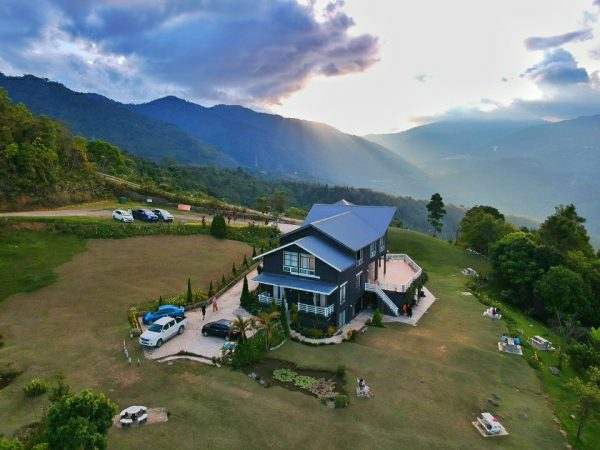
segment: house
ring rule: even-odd
[[[289,309],[296,303],[302,327],[326,329],[330,325],[340,327],[351,320],[362,310],[367,307],[367,292],[374,292],[379,308],[386,314],[399,315],[399,309],[405,301],[404,294],[412,282],[421,274],[421,269],[406,255],[387,253],[387,230],[396,211],[396,207],[372,206],[361,206],[342,200],[333,204],[314,204],[304,222],[299,228],[280,237],[280,245],[274,249],[259,255],[255,259],[262,259],[262,272],[252,280],[259,283],[259,302],[267,304],[274,302]]]

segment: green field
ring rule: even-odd
[[[542,394],[540,380],[522,357],[498,353],[495,340],[506,330],[504,322],[482,319],[483,306],[472,297],[463,296],[465,280],[459,269],[469,266],[485,272],[488,262],[441,241],[416,233],[391,229],[389,251],[408,253],[430,273],[430,290],[439,298],[416,327],[396,324],[384,329],[371,328],[354,343],[314,348],[289,342],[270,355],[309,368],[334,370],[341,363],[347,367],[348,392],[353,393],[355,377],[364,377],[376,395],[370,402],[352,397],[348,409],[329,410],[310,396],[276,387],[264,389],[240,372],[186,362],[164,365],[141,360],[141,367],[129,367],[122,353],[122,341],[128,329],[124,314],[127,305],[184,289],[188,275],[195,286],[231,267],[231,261],[239,261],[248,247],[238,242],[215,240],[208,236],[182,237],[154,237],[89,241],[87,250],[58,268],[55,283],[37,291],[13,295],[0,304],[0,326],[7,342],[0,350],[0,365],[12,362],[25,372],[0,393],[0,432],[10,436],[22,426],[39,418],[48,401],[44,397],[32,400],[24,398],[21,387],[34,376],[52,378],[61,373],[74,389],[90,388],[104,392],[120,406],[135,404],[167,408],[170,414],[168,423],[127,430],[112,429],[109,434],[109,448],[128,449],[151,448],[440,448],[480,449],[484,447],[521,449],[564,448],[566,443],[553,419],[552,409]],[[511,434],[507,437],[484,441],[470,423],[482,409],[496,413]],[[494,394],[500,398],[498,408],[487,402]],[[138,354],[136,343],[129,341],[135,359]]]

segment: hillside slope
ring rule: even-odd
[[[121,104],[99,95],[74,92],[61,84],[30,75],[19,77],[11,77],[0,74],[0,86],[6,89],[13,101],[23,103],[36,114],[43,114],[64,122],[69,130],[74,134],[83,136],[89,139],[100,139],[108,141],[129,152],[158,162],[164,157],[172,157],[182,164],[214,164],[224,166],[237,166],[236,162],[216,148],[190,135],[174,125],[135,112]]]
[[[175,124],[191,134],[222,149],[231,157],[246,166],[286,173],[306,173],[324,182],[377,188],[389,192],[413,195],[422,195],[429,193],[427,175],[388,149],[357,136],[348,135],[324,124],[285,118],[277,115],[261,113],[239,106],[220,105],[208,108],[174,97],[166,97],[145,104],[129,106],[132,110],[146,114],[151,117]]]

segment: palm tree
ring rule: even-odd
[[[261,331],[265,334],[265,338],[267,350],[269,349],[269,343],[273,336],[273,333],[277,326],[275,319],[279,318],[281,312],[275,311],[268,313],[262,311],[257,319],[258,325],[258,330]]]
[[[238,314],[232,322],[232,326],[233,330],[239,332],[242,342],[246,341],[247,338],[246,333],[248,331],[253,327],[254,323],[254,318],[245,318]]]

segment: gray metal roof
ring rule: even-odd
[[[353,256],[350,256],[340,251],[325,241],[316,236],[307,236],[272,250],[256,256],[254,260],[258,259],[266,255],[286,248],[292,245],[296,245],[313,255],[338,271],[341,272],[354,265],[355,263]]]
[[[300,229],[312,226],[347,247],[355,251],[368,245],[385,234],[396,211],[396,207],[376,206],[365,206],[339,203],[331,205],[325,204],[314,204]]]
[[[336,284],[292,276],[271,274],[263,272],[251,280],[263,284],[279,286],[310,292],[329,295],[335,291],[338,287]]]

